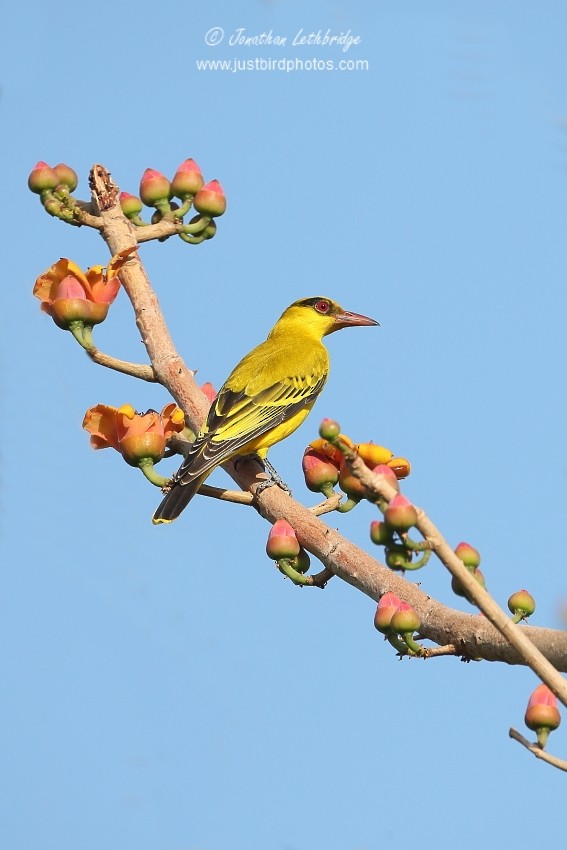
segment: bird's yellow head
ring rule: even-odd
[[[342,328],[353,326],[369,326],[378,325],[377,321],[363,315],[346,311],[336,302],[324,296],[319,296],[297,300],[285,310],[271,333],[283,331],[292,333],[300,329],[311,333],[318,339]]]

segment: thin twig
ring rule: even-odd
[[[422,653],[418,656],[413,657],[429,658],[445,656],[453,656],[457,655],[455,646],[451,644],[448,644],[443,646],[429,647],[422,647]]]
[[[85,349],[88,355],[93,362],[124,374],[150,382],[157,382],[157,377],[152,367],[144,364],[138,364],[126,361],[116,358],[104,353],[95,347]]]
[[[536,758],[540,759],[561,770],[567,772],[567,761],[552,755],[540,748],[538,744],[529,741],[516,730],[513,728],[509,728],[509,737],[515,740],[531,752]]]
[[[101,217],[94,214],[92,203],[74,199],[74,209],[76,217],[82,225],[90,227],[94,229],[101,230],[103,226]]]
[[[221,500],[250,506],[253,504],[254,498],[251,493],[242,491],[229,490],[212,486],[206,484],[202,484],[198,491],[200,495]]]

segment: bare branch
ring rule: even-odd
[[[532,753],[535,757],[544,761],[562,771],[567,771],[567,761],[558,758],[541,749],[537,743],[533,743],[529,741],[516,730],[513,728],[509,728],[509,737],[518,742]]]
[[[151,366],[142,364],[137,364],[115,358],[102,352],[94,346],[85,348],[88,355],[93,362],[124,374],[150,382],[157,382],[156,374]]]

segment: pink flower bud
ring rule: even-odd
[[[371,521],[370,534],[371,541],[377,545],[384,545],[388,543],[392,540],[392,530],[384,521]]]
[[[66,186],[69,192],[73,192],[77,188],[78,182],[78,177],[75,171],[69,166],[63,163],[60,163],[54,167],[53,170],[57,175],[59,180],[59,185]]]
[[[391,500],[385,512],[385,520],[390,527],[399,532],[405,532],[417,523],[417,512],[415,508],[407,498],[401,494],[397,494]]]
[[[170,199],[171,193],[171,188],[169,180],[160,172],[152,169],[146,169],[140,181],[139,194],[144,204],[149,207],[155,206],[156,202]]]
[[[203,392],[211,404],[216,398],[217,393],[214,387],[211,382],[205,382],[201,387],[202,392]]]
[[[476,549],[466,542],[462,542],[457,545],[454,551],[467,568],[473,569],[479,566],[481,560],[480,553]]]
[[[203,187],[204,181],[202,174],[198,165],[192,158],[188,158],[178,168],[171,183],[171,189],[172,195],[182,200],[186,197],[194,195]]]
[[[76,276],[69,274],[60,280],[55,290],[54,296],[54,300],[69,299],[79,299],[86,300],[86,295],[84,287]]]
[[[322,439],[327,440],[334,440],[340,433],[340,427],[339,423],[329,418],[324,418],[319,427],[319,434]]]
[[[556,697],[545,684],[541,684],[534,690],[529,699],[525,717],[525,723],[528,728],[534,731],[538,731],[542,727],[548,730],[555,730],[560,724],[561,718]]]
[[[329,458],[308,447],[304,453],[302,461],[302,467],[306,485],[311,492],[321,492],[323,488],[333,487],[338,482],[339,476],[339,471],[336,465],[331,462]]]
[[[399,634],[412,633],[418,630],[421,624],[420,619],[412,606],[408,603],[401,601],[393,614],[390,623],[391,629]]]
[[[45,189],[52,190],[59,186],[60,180],[55,170],[48,165],[44,161],[39,161],[34,167],[28,177],[28,186],[31,191],[37,194],[41,194]]]
[[[381,597],[378,603],[374,619],[374,627],[383,634],[387,634],[390,630],[390,625],[393,614],[397,609],[401,601],[397,595],[392,592],[388,592]]]
[[[274,560],[279,560],[285,558],[294,558],[300,553],[300,546],[293,528],[285,519],[280,519],[274,523],[269,533],[266,548],[267,556]]]
[[[383,475],[390,485],[396,489],[396,491],[399,491],[399,485],[398,480],[394,471],[389,465],[383,464],[379,464],[371,470],[376,474]]]
[[[123,213],[128,219],[139,215],[142,210],[143,206],[142,200],[138,197],[126,192],[121,192],[119,198],[121,208]]]
[[[217,217],[222,215],[226,209],[226,197],[222,188],[218,180],[212,180],[199,189],[195,195],[193,201],[193,205],[196,210],[203,215],[210,217]]]
[[[534,613],[536,607],[537,606],[533,597],[527,590],[523,589],[516,592],[509,597],[508,604],[509,610],[514,614],[520,614],[524,617],[527,617]]]

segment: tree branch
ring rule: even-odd
[[[550,688],[563,704],[567,706],[567,682],[530,639],[525,628],[518,625],[501,609],[489,593],[477,582],[452,549],[439,530],[420,508],[416,508],[418,513],[417,528],[451,574],[461,583],[475,603],[511,646],[515,648],[527,664],[546,685]],[[388,482],[385,478],[370,471],[360,457],[348,461],[352,472],[376,498],[383,497],[389,501],[397,492]]]
[[[254,504],[261,515],[271,523],[280,518],[286,518],[295,530],[301,545],[322,562],[327,569],[376,601],[386,592],[392,591],[415,608],[421,619],[420,634],[441,646],[451,644],[460,657],[505,662],[509,664],[525,664],[526,660],[517,647],[525,645],[514,637],[519,630],[545,660],[560,670],[567,671],[567,633],[524,626],[504,630],[505,637],[486,619],[454,610],[434,600],[415,585],[396,574],[321,521],[312,511],[298,503],[278,487],[270,487],[256,495],[263,471],[259,463],[252,459],[239,462],[237,470],[231,462],[223,467],[240,487],[252,495]],[[201,427],[208,409],[208,402],[175,349],[156,297],[138,257],[133,257],[120,272],[121,281],[133,307],[138,327],[158,381],[164,385],[185,413],[188,424],[196,432]],[[136,244],[138,231],[122,214],[118,200],[118,190],[102,165],[95,165],[91,173],[94,209],[100,215],[102,235],[112,255]],[[421,514],[420,523],[426,535],[434,533]],[[545,681],[557,694],[556,671],[552,686],[546,673]],[[445,558],[446,553],[437,536],[434,541]],[[459,580],[469,589],[465,579],[459,575]],[[511,634],[515,645],[508,642]]]
[[[124,374],[150,382],[157,382],[156,374],[151,366],[143,364],[138,364],[118,359],[104,353],[93,345],[85,348],[86,353],[93,362]]]
[[[518,742],[532,753],[536,758],[540,759],[557,768],[563,771],[567,771],[567,761],[558,758],[541,749],[537,743],[533,743],[529,741],[516,730],[513,728],[509,728],[509,737]]]

